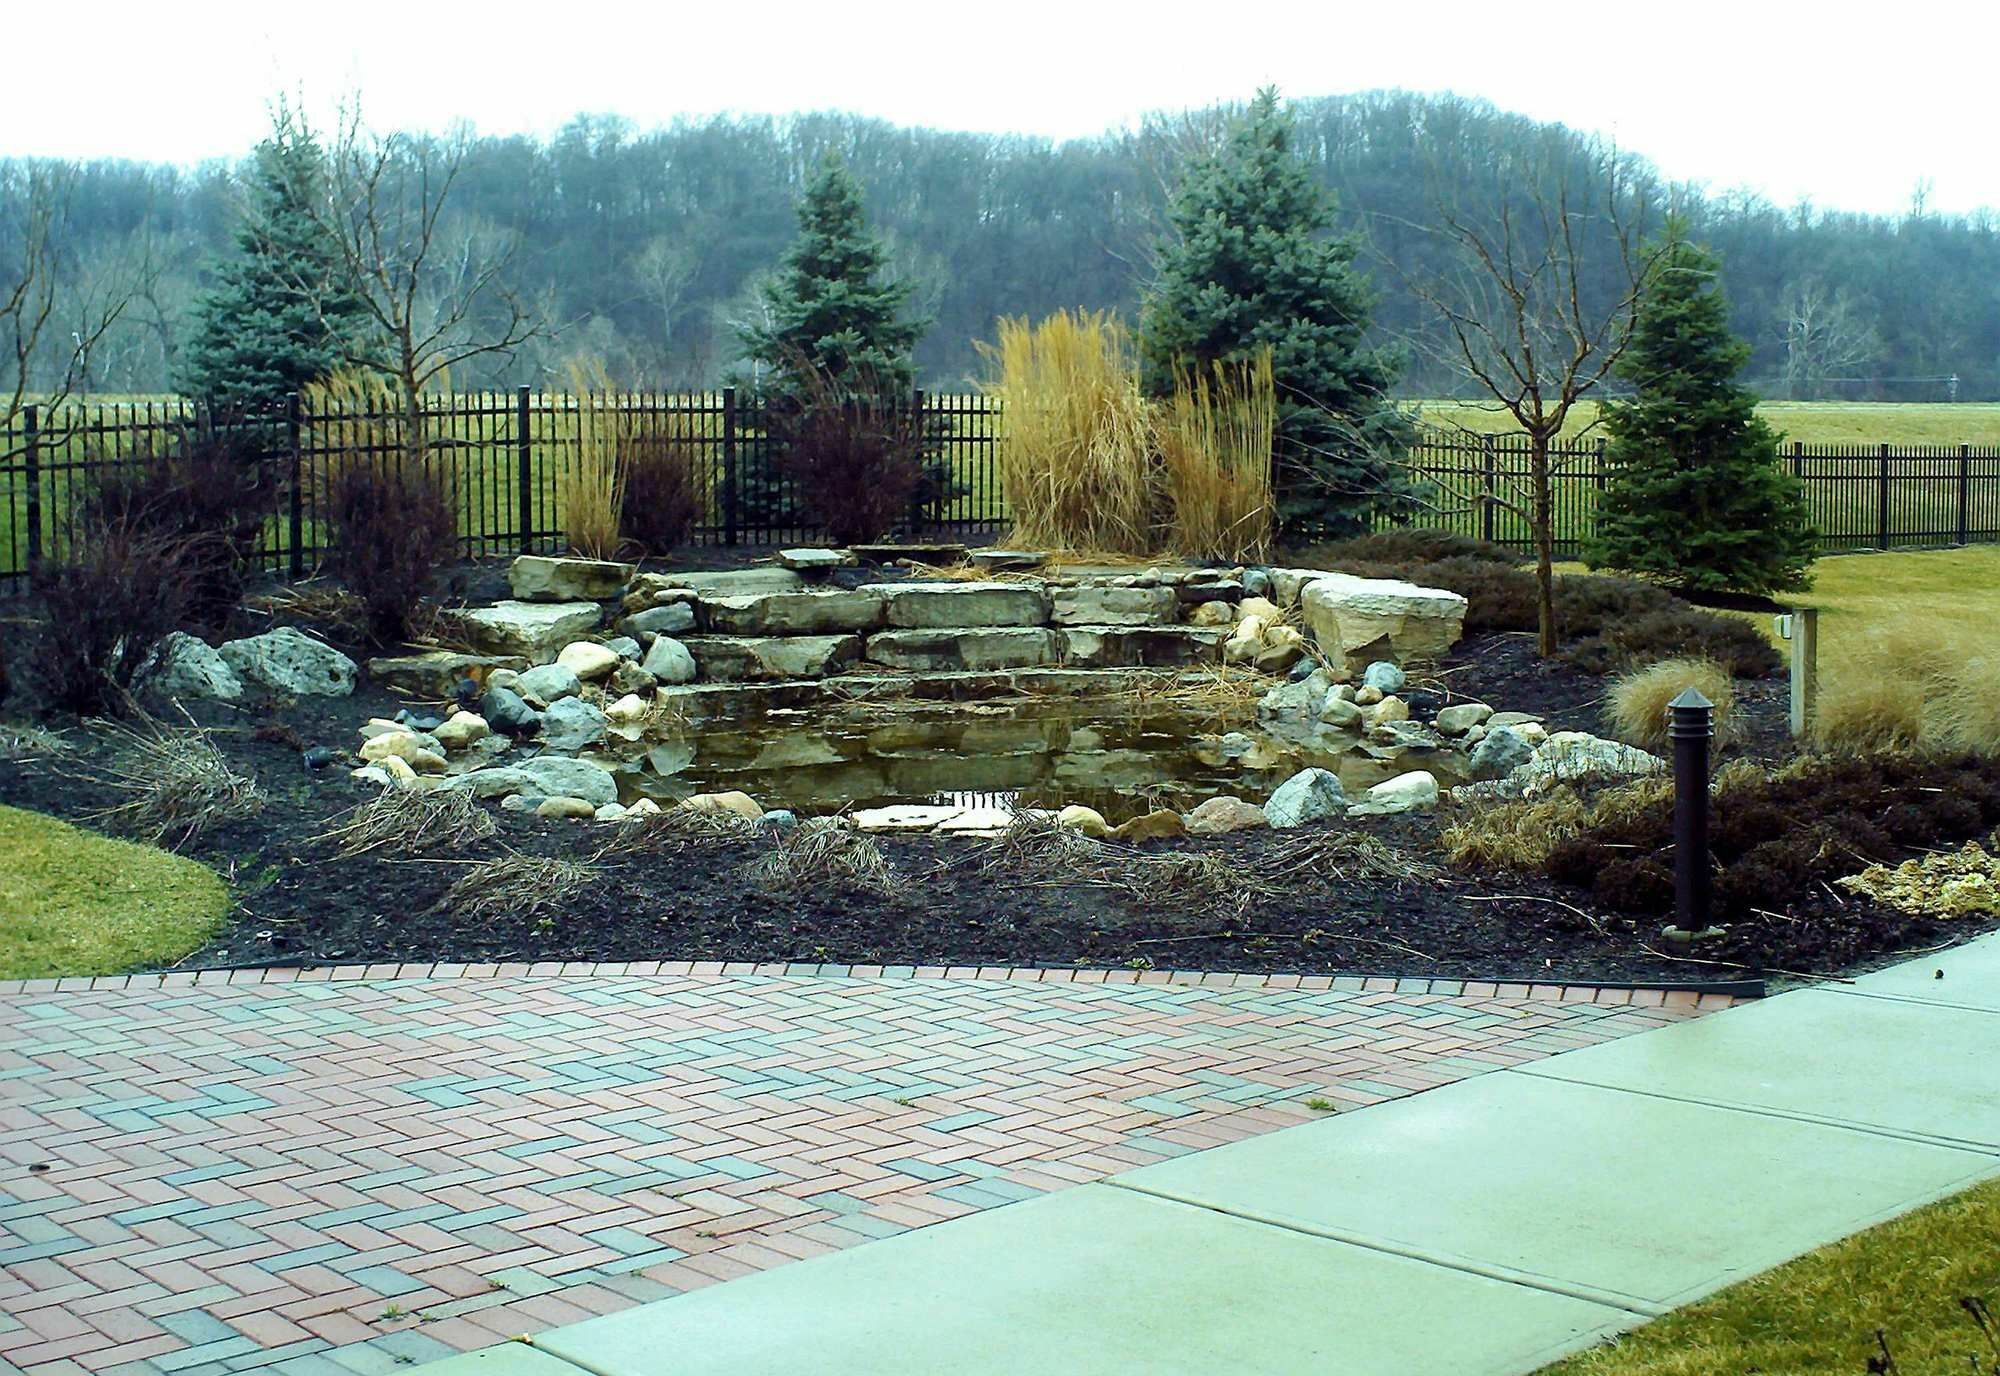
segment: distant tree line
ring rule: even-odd
[[[957,388],[980,371],[972,341],[991,337],[997,316],[1114,307],[1136,322],[1162,237],[1173,238],[1172,193],[1186,164],[1215,150],[1231,112],[1211,109],[1081,141],[941,132],[835,114],[692,120],[644,133],[621,119],[581,116],[548,141],[519,136],[464,139],[449,202],[430,232],[429,263],[497,273],[494,290],[443,305],[412,298],[409,312],[459,312],[451,327],[485,339],[504,337],[519,311],[541,323],[506,351],[471,354],[450,370],[450,386],[563,382],[564,360],[580,351],[602,357],[616,383],[663,389],[717,383],[734,365],[743,333],[773,329],[765,286],[797,234],[796,202],[830,152],[857,178],[895,280],[910,287],[909,317],[932,322],[914,350],[917,378],[931,388]],[[1674,186],[1628,158],[1619,171],[1718,255],[1735,329],[1751,346],[1745,376],[1767,397],[1943,400],[1954,375],[1960,399],[2000,397],[2000,238],[1993,216],[1929,214],[1919,195],[1901,216],[1838,213]],[[243,164],[182,168],[104,159],[61,168],[18,160],[0,163],[0,282],[25,251],[31,183],[59,174],[65,193],[51,317],[28,353],[30,374],[61,379],[113,292],[123,307],[96,341],[72,390],[154,393],[186,376],[190,357],[229,347],[195,328],[196,299],[243,288],[230,274],[231,250],[273,169],[247,155]],[[1412,285],[1450,270],[1450,244],[1437,233],[1438,185],[1457,168],[1573,156],[1570,186],[1587,203],[1605,164],[1587,137],[1460,98],[1382,92],[1289,102],[1294,149],[1337,206],[1331,231],[1359,236],[1357,266],[1374,280],[1373,340],[1406,355],[1398,390],[1416,396],[1464,389],[1442,324]],[[438,145],[417,137],[390,144],[391,155],[418,159]]]

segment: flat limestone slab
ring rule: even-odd
[[[1451,1265],[1494,1268],[1614,1302],[1665,1310],[1971,1183],[2000,1168],[1992,1156],[1873,1134],[1502,1071],[1346,1115],[1179,1158],[1120,1176],[1121,1184],[1216,1208],[1401,1249]]]
[[[962,582],[866,584],[858,591],[881,597],[886,605],[885,624],[890,627],[920,629],[998,627],[1040,627],[1048,621],[1049,603],[1041,589],[1000,583]]]
[[[776,681],[822,678],[837,671],[860,656],[863,641],[855,635],[828,635],[824,636],[688,636],[681,641],[696,661],[702,679],[721,682]]]
[[[750,635],[820,635],[873,630],[883,623],[884,599],[871,593],[830,590],[731,595],[702,594],[696,602],[704,629],[721,634]]]
[[[1635,1321],[1631,1314],[1096,1185],[1086,1185],[760,1273],[537,1336],[538,1346],[603,1376],[937,1376],[1013,1376],[1037,1372],[1074,1376],[1292,1376],[1303,1371],[1365,1376],[1434,1372],[1463,1376],[1528,1370],[1594,1336]]]
[[[519,1342],[509,1342],[424,1364],[420,1369],[429,1376],[591,1376],[582,1369],[541,1349]]]
[[[1851,988],[1861,993],[1915,999],[2000,1011],[2000,933],[1991,933],[1953,949],[1907,961],[1858,979]]]
[[[1524,1068],[1525,1074],[1685,1099],[1785,1113],[1987,1148],[2000,1154],[2000,1014],[1835,992],[1803,990],[1706,1018],[1562,1055]]]
[[[1061,654],[1056,632],[1041,627],[981,626],[969,628],[888,630],[868,637],[865,656],[871,661],[893,668],[916,671],[993,671],[1055,664]]]

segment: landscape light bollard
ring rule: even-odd
[[[1709,928],[1710,870],[1708,849],[1709,753],[1714,730],[1712,701],[1690,686],[1669,703],[1669,731],[1674,753],[1675,805],[1674,812],[1676,925],[1688,941]]]

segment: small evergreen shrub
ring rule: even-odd
[[[642,556],[659,556],[687,542],[706,505],[698,481],[693,453],[685,443],[673,437],[640,433],[621,438],[618,462],[624,478],[620,530],[623,538]]]
[[[41,589],[45,615],[33,661],[45,696],[52,706],[82,714],[119,716],[128,706],[130,695],[162,640],[185,622],[192,585],[180,543],[131,519],[92,520],[78,530],[64,558],[46,569]]]
[[[439,568],[455,554],[457,533],[450,485],[437,468],[407,462],[398,455],[347,454],[332,465],[319,506],[333,539],[329,567],[363,605],[371,638],[383,645],[408,639],[424,596],[430,591]]]
[[[276,511],[280,486],[274,469],[251,432],[230,435],[183,434],[165,445],[140,451],[108,471],[83,502],[79,516],[88,526],[126,529],[132,536],[149,535],[173,547],[186,586],[183,613],[194,628],[210,633],[222,630],[236,609],[268,520]]]
[[[1504,545],[1445,530],[1414,527],[1385,529],[1317,546],[1311,552],[1316,565],[1323,559],[1328,567],[1351,561],[1399,564],[1435,563],[1443,560],[1471,559],[1525,567],[1530,556]]]

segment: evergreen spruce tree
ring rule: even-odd
[[[811,476],[812,453],[842,448],[851,457],[860,432],[874,433],[876,444],[888,443],[877,421],[912,397],[916,381],[911,352],[930,322],[906,314],[912,287],[888,275],[886,249],[867,228],[859,183],[836,156],[828,155],[796,208],[801,232],[775,275],[759,288],[762,319],[738,328],[744,361],[759,365],[750,382],[763,408],[766,428],[786,456],[786,467],[808,509],[838,498]],[[773,527],[819,516],[831,527],[849,523],[824,511],[787,512],[777,466],[756,449],[745,459],[737,504],[742,521]],[[908,483],[913,505],[934,507],[951,494],[949,469],[935,454],[938,426],[915,435],[916,452],[878,455],[883,482]],[[889,476],[899,464],[916,464],[916,474]],[[843,443],[829,446],[828,437],[844,429],[850,432]],[[831,405],[843,408],[840,418],[819,414]]]
[[[279,411],[293,394],[343,364],[352,333],[360,328],[361,306],[351,293],[339,289],[336,260],[305,209],[323,191],[326,173],[322,151],[309,130],[282,111],[273,132],[255,151],[247,187],[243,219],[235,234],[236,255],[217,266],[217,284],[196,302],[192,335],[184,351],[178,388],[198,400],[212,401],[223,414],[266,415]]]
[[[1763,594],[1806,587],[1817,541],[1802,490],[1780,464],[1778,434],[1755,414],[1756,398],[1735,381],[1752,349],[1729,331],[1727,300],[1717,282],[1718,258],[1686,237],[1685,225],[1675,221],[1666,228],[1655,281],[1639,306],[1632,344],[1615,371],[1635,388],[1633,397],[1604,404],[1609,476],[1586,557],[1590,564],[1647,575],[1680,589]]]
[[[1408,489],[1394,466],[1413,436],[1408,419],[1385,402],[1385,392],[1400,373],[1401,359],[1394,351],[1363,347],[1375,296],[1356,264],[1357,241],[1330,233],[1335,206],[1291,148],[1292,122],[1273,89],[1264,89],[1217,153],[1194,161],[1181,181],[1169,211],[1177,239],[1163,247],[1161,273],[1143,303],[1141,337],[1145,389],[1157,397],[1172,392],[1176,368],[1205,369],[1214,361],[1247,362],[1263,345],[1271,348],[1280,404],[1273,478],[1281,535],[1291,541],[1356,533]]]
[[[738,328],[745,359],[763,366],[757,385],[766,403],[780,409],[800,404],[813,389],[799,374],[808,368],[831,384],[886,396],[903,396],[914,389],[913,348],[929,322],[905,317],[911,286],[886,276],[887,252],[866,227],[859,184],[838,159],[829,155],[797,206],[801,235],[783,259],[780,271],[759,289],[764,319]]]

